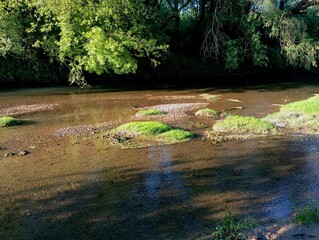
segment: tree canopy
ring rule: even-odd
[[[319,0],[314,0],[9,0],[0,2],[0,78],[6,77],[2,65],[20,62],[41,62],[45,61],[49,64],[66,66],[69,70],[69,81],[85,84],[84,73],[107,74],[135,74],[142,60],[148,59],[154,67],[164,62],[168,55],[178,61],[178,53],[190,56],[198,56],[221,67],[225,71],[236,71],[252,65],[258,68],[283,68],[287,67],[311,69],[317,67],[318,60]]]

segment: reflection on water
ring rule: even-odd
[[[280,161],[288,167],[291,166],[292,170],[288,176],[284,177],[286,173],[282,173],[283,176],[278,179],[272,184],[274,188],[273,192],[275,197],[269,202],[265,202],[265,212],[268,217],[276,219],[283,219],[288,217],[292,214],[294,210],[307,202],[317,202],[319,199],[319,158],[318,154],[319,146],[319,137],[306,137],[295,140],[292,139],[285,144],[285,148],[282,155],[278,156]]]
[[[148,158],[151,163],[151,167],[150,172],[147,173],[146,180],[146,188],[150,197],[155,198],[164,192],[170,195],[171,198],[177,198],[185,200],[188,198],[186,189],[183,184],[181,179],[177,173],[172,170],[172,161],[170,152],[172,147],[168,146],[161,146],[159,147],[153,147],[149,148]]]
[[[171,231],[174,229],[178,228],[184,232],[184,234],[188,234],[198,228],[199,222],[190,214],[192,213],[186,209],[190,209],[190,197],[181,177],[178,172],[173,169],[173,161],[171,154],[172,146],[158,146],[148,148],[147,158],[149,162],[149,168],[144,177],[144,181],[135,189],[136,196],[143,204],[147,213],[152,214],[157,213],[152,221],[152,225],[156,226],[157,229],[162,230]]]

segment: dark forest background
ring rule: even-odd
[[[176,81],[222,81],[226,78],[270,74],[278,74],[316,72],[318,63],[319,35],[319,0],[8,0],[0,2],[0,83],[13,85],[20,83],[38,85],[72,82],[82,86],[88,83],[100,83],[116,81],[143,83],[161,81],[168,83]]]

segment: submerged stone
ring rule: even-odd
[[[14,156],[15,154],[16,153],[9,152],[7,153],[6,154],[5,152],[4,157]]]
[[[29,154],[30,154],[30,152],[26,150],[23,150],[19,152],[18,155],[19,156],[25,156]]]

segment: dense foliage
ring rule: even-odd
[[[85,84],[84,73],[105,74],[134,74],[147,58],[154,67],[161,62],[179,72],[187,71],[184,66],[198,64],[198,61],[188,61],[188,59],[203,59],[204,66],[212,64],[222,71],[242,70],[248,67],[277,69],[287,67],[311,69],[317,67],[318,57],[319,1],[315,0],[8,0],[0,2],[0,79],[26,78],[30,71],[20,71],[16,69],[30,69],[35,80],[42,77],[51,78],[49,73],[64,68],[69,69],[69,81]],[[187,64],[179,64],[183,61]]]

